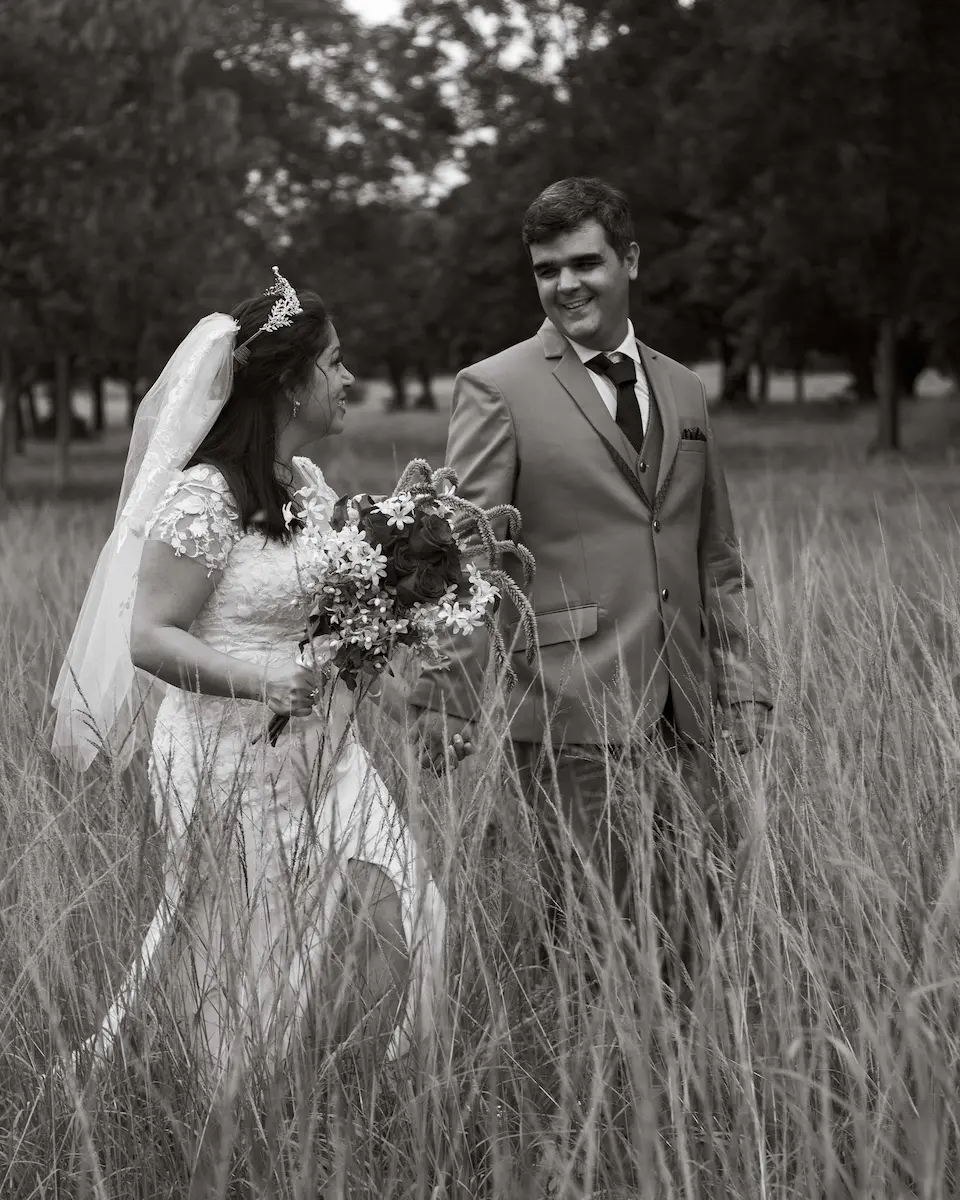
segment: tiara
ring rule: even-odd
[[[276,264],[273,268],[276,281],[264,292],[264,296],[278,296],[277,300],[273,306],[267,320],[258,330],[233,352],[234,359],[242,366],[246,366],[250,358],[249,344],[262,333],[275,331],[292,324],[292,317],[301,313],[303,310],[296,292],[290,283],[281,275]]]

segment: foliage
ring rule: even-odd
[[[600,174],[625,187],[636,214],[643,266],[636,304],[647,338],[684,358],[717,353],[739,379],[752,361],[794,368],[814,349],[845,355],[862,390],[873,390],[871,359],[884,322],[892,322],[899,349],[898,378],[909,389],[916,375],[912,359],[951,358],[960,298],[957,282],[960,254],[955,213],[960,197],[960,86],[951,65],[960,47],[960,15],[937,0],[888,0],[881,7],[863,2],[840,6],[821,0],[701,0],[685,5],[669,0],[640,5],[612,0],[575,0],[570,4],[448,1],[441,5],[410,4],[411,30],[428,22],[432,37],[458,45],[462,155],[469,179],[448,204],[462,246],[471,248],[475,275],[461,291],[479,315],[473,320],[477,345],[502,344],[504,327],[531,306],[514,232],[523,209],[541,185],[565,174]],[[518,36],[531,53],[517,51]]]
[[[0,313],[4,338],[21,368],[38,365],[49,376],[54,352],[68,351],[75,371],[151,374],[193,318],[258,288],[273,260],[300,286],[316,286],[333,305],[347,350],[367,373],[385,368],[402,403],[404,375],[461,366],[534,330],[540,311],[517,230],[525,207],[542,186],[567,174],[601,174],[625,187],[635,211],[643,265],[634,308],[645,338],[683,360],[717,356],[727,365],[727,397],[746,399],[746,368],[752,363],[796,369],[812,351],[845,358],[863,397],[882,390],[886,413],[928,362],[955,369],[960,319],[960,79],[960,11],[940,0],[781,0],[652,0],[641,5],[629,0],[408,0],[398,22],[363,25],[337,0],[176,0],[158,7],[143,0],[26,0],[0,9]],[[887,370],[875,372],[880,346],[892,347]]]
[[[426,82],[410,83],[404,57],[382,33],[366,33],[335,0],[320,5],[293,0],[236,4],[221,0],[153,5],[130,0],[120,6],[85,0],[58,9],[39,1],[5,8],[0,19],[0,99],[5,135],[0,147],[4,306],[46,351],[65,347],[79,365],[133,363],[140,372],[152,372],[191,321],[211,308],[229,306],[265,278],[266,263],[289,239],[296,221],[323,219],[327,207],[355,206],[366,188],[391,196],[400,171],[429,168],[443,148],[443,113]],[[378,71],[378,57],[398,55],[391,74]],[[14,348],[24,356],[28,349],[19,335]]]

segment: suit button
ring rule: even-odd
[[[661,597],[663,601],[667,601],[669,598],[669,589],[663,588],[661,592]]]
[[[661,524],[660,524],[659,520],[655,519],[652,526],[654,532],[659,533],[661,528]]]
[[[641,460],[638,465],[638,470],[639,468],[640,473],[645,473],[647,468],[646,462]]]

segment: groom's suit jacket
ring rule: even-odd
[[[758,635],[755,592],[739,550],[724,477],[711,430],[703,385],[691,370],[640,344],[652,400],[642,451],[638,454],[610,415],[577,352],[548,320],[537,335],[459,373],[455,386],[446,460],[458,473],[460,494],[486,509],[504,502],[518,507],[523,521],[521,539],[535,556],[537,568],[530,598],[537,615],[539,656],[531,668],[521,652],[525,643],[512,604],[502,604],[500,618],[519,681],[510,701],[513,740],[599,744],[624,741],[626,719],[636,731],[655,725],[671,696],[674,722],[682,734],[702,742],[710,737],[714,702],[771,701]],[[415,704],[475,719],[488,647],[485,635],[447,645],[454,658],[449,668],[425,670],[411,698]]]

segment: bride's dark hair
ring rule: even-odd
[[[322,299],[312,291],[297,293],[303,312],[292,317],[292,325],[258,335],[248,346],[250,357],[246,365],[234,364],[234,378],[230,398],[188,465],[207,464],[217,468],[224,476],[237,505],[244,531],[255,525],[270,538],[285,541],[288,537],[282,514],[283,505],[289,501],[291,478],[285,481],[277,477],[276,444],[277,403],[281,398],[294,396],[308,382],[316,360],[328,344],[331,333],[330,318]],[[231,313],[240,326],[235,341],[239,347],[266,322],[277,297],[259,296],[239,303]]]

